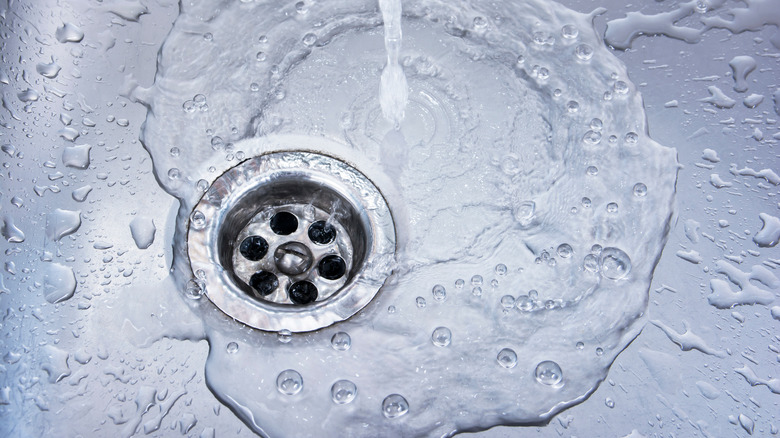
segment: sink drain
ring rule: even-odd
[[[306,152],[278,152],[252,158],[228,170],[211,185],[191,214],[187,240],[190,263],[208,298],[225,313],[243,323],[262,330],[301,332],[315,330],[349,318],[369,303],[384,283],[395,252],[395,231],[389,208],[379,190],[361,173],[346,163],[327,156]]]

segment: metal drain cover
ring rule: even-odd
[[[381,193],[367,177],[346,163],[325,155],[298,151],[270,153],[247,160],[228,170],[211,185],[192,212],[187,235],[187,250],[193,272],[210,300],[225,313],[243,323],[261,330],[302,332],[315,330],[349,318],[369,303],[383,285],[394,259],[396,235],[391,213]]]

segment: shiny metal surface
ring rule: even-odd
[[[224,173],[213,182],[191,214],[187,240],[190,263],[196,278],[200,279],[206,296],[224,312],[239,321],[261,330],[301,332],[319,329],[348,318],[367,305],[379,291],[386,278],[363,274],[363,268],[393,255],[395,248],[395,232],[390,211],[378,189],[362,174],[344,162],[323,155],[298,151],[269,153],[247,160]],[[280,276],[280,287],[266,299],[255,299],[248,280],[251,274],[263,269]],[[238,246],[248,235],[261,235],[269,241],[269,253],[259,262],[249,262],[238,254]],[[347,272],[341,279],[329,280],[318,274],[317,263],[326,255],[340,255],[347,262]],[[307,231],[312,222],[330,219],[337,231],[337,240],[327,245],[319,245],[308,240]],[[314,303],[294,305],[287,291],[293,283],[304,280],[313,283],[321,292]],[[286,235],[275,235],[268,222],[279,211],[294,214],[299,220],[295,230]]]

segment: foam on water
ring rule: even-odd
[[[545,0],[501,3],[428,0],[404,3],[404,50],[398,56],[409,85],[405,118],[387,118],[379,87],[387,68],[385,20],[374,2],[325,0],[300,8],[247,2],[182,4],[181,13],[163,47],[153,90],[134,89],[134,97],[150,106],[142,137],[161,187],[181,200],[174,244],[173,279],[190,309],[202,319],[211,350],[205,369],[209,388],[257,433],[273,436],[345,435],[358,436],[444,435],[506,424],[535,424],[586,398],[604,378],[611,362],[641,330],[651,277],[668,232],[677,166],[674,152],[648,138],[641,98],[620,62],[604,47],[592,24],[593,15],[577,13]],[[188,266],[184,239],[188,225],[208,219],[189,217],[193,207],[218,175],[246,158],[276,150],[309,149],[312,136],[325,145],[321,151],[354,164],[381,189],[392,209],[398,235],[397,259],[371,269],[395,272],[375,300],[352,319],[316,332],[293,335],[248,331],[215,309],[202,293]],[[198,337],[199,326],[166,327],[168,337]]]

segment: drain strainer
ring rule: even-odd
[[[239,321],[261,330],[301,332],[315,330],[349,318],[369,303],[384,283],[395,253],[395,230],[389,208],[379,190],[361,173],[346,163],[324,155],[306,152],[277,152],[249,159],[227,171],[211,185],[191,214],[187,242],[191,267],[208,298],[224,312]]]

